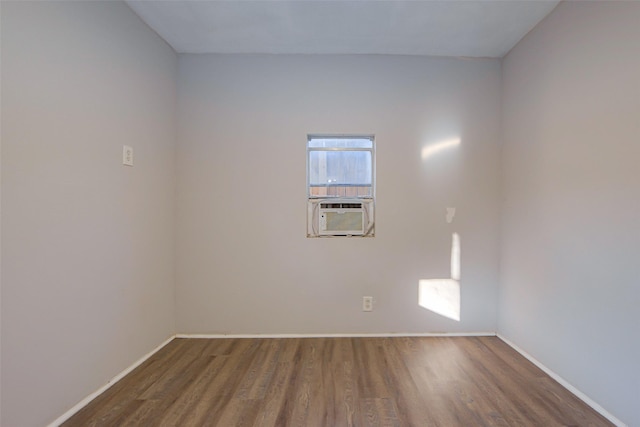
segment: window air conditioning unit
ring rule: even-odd
[[[356,201],[339,201],[334,202],[320,202],[318,219],[319,225],[319,235],[331,236],[350,235],[363,235],[365,231],[365,210],[362,202]]]

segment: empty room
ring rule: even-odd
[[[640,1],[383,1],[367,0],[183,1],[1,1],[0,424],[4,427],[85,426],[640,426]]]

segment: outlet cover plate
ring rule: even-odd
[[[123,145],[123,165],[129,166],[133,166],[133,149],[131,146]]]

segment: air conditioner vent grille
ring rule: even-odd
[[[362,209],[362,203],[321,203],[320,208],[323,209]]]

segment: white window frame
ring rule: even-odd
[[[371,134],[341,134],[337,135],[317,134],[309,134],[307,137],[306,180],[307,202],[308,207],[307,218],[307,237],[356,237],[352,235],[336,234],[328,234],[319,230],[319,208],[322,203],[347,203],[352,202],[361,203],[365,213],[365,221],[364,232],[357,237],[372,237],[375,235],[374,224],[376,185],[375,136]],[[333,195],[313,195],[311,191],[312,187],[310,179],[311,157],[311,152],[324,152],[333,152],[338,151],[347,152],[362,151],[370,153],[371,163],[371,180],[370,194],[364,195],[347,196]],[[310,147],[310,142],[314,139],[367,139],[371,141],[371,147],[367,148],[333,147]],[[342,183],[339,187],[349,187],[348,183]],[[353,187],[364,187],[366,186],[353,184]]]

